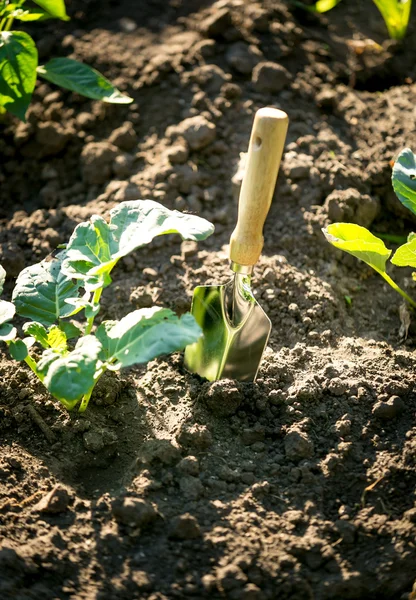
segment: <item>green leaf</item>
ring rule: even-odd
[[[70,20],[66,12],[65,4],[64,0],[32,0],[52,17],[57,18],[65,21]]]
[[[335,223],[330,225],[322,230],[327,240],[334,246],[352,255],[366,263],[380,273],[386,272],[386,262],[392,251],[386,248],[384,242],[372,234],[365,228],[355,224],[347,223]]]
[[[61,252],[51,260],[46,259],[41,262],[26,268],[18,275],[12,298],[16,307],[16,311],[19,315],[41,323],[48,326],[54,324],[58,319],[70,316],[83,308],[89,302],[87,297],[80,299],[80,289],[82,282],[70,279],[61,270],[62,261],[65,257],[65,252]],[[78,306],[74,308],[68,301],[81,300]]]
[[[127,104],[133,102],[132,98],[122,93],[107,79],[97,71],[89,66],[69,58],[54,58],[45,65],[38,67],[37,71],[40,76],[54,84],[85,96],[92,99],[99,100],[109,103]]]
[[[0,265],[0,294],[2,294],[6,277],[6,272],[4,268]]]
[[[23,340],[18,339],[18,340],[9,342],[9,350],[11,357],[17,361],[21,361],[25,359],[28,355],[28,349],[26,345]]]
[[[82,335],[82,330],[70,322],[66,321],[61,321],[59,324],[59,328],[62,330],[65,335],[67,340],[73,339],[78,337]]]
[[[18,8],[10,14],[12,17],[23,22],[27,22],[42,21],[47,20],[53,18],[49,13],[40,8],[36,8],[24,9]]]
[[[313,5],[308,5],[298,0],[291,0],[294,5],[313,13],[324,13],[332,9],[342,1],[340,0],[319,0]]]
[[[408,266],[416,268],[416,237],[412,237],[409,242],[405,243],[397,249],[391,260],[391,262],[397,266]]]
[[[416,157],[412,150],[406,147],[400,154],[394,164],[392,175],[392,180],[393,188],[397,196],[401,203],[415,214],[416,214]]]
[[[56,349],[61,352],[64,352],[67,348],[67,339],[65,334],[57,325],[52,325],[49,329],[47,337],[47,341],[50,347]]]
[[[141,309],[134,311],[119,321],[106,321],[98,327],[96,334],[103,347],[102,359],[111,364],[109,368],[117,369],[139,363],[144,363],[158,356],[180,350],[197,341],[203,333],[191,314],[186,314],[179,318],[171,310],[155,307],[147,309]]]
[[[34,338],[38,343],[42,345],[43,348],[49,348],[48,337],[48,333],[46,329],[42,324],[38,322],[33,321],[23,324],[23,331]]]
[[[36,81],[36,70],[38,62],[38,53],[34,42],[30,36],[24,32],[10,31],[2,31],[0,35],[0,105],[23,121],[25,121],[25,114],[31,99],[32,93],[34,89]]]
[[[59,400],[67,402],[77,401],[91,390],[95,384],[97,371],[101,365],[99,358],[102,348],[98,339],[92,335],[88,335],[80,339],[73,351],[63,356],[56,355],[55,359],[52,351],[45,351],[46,356],[44,360],[38,364],[38,370],[46,374],[44,381],[45,385],[52,395]]]
[[[411,8],[411,0],[372,0],[379,10],[386,24],[390,38],[398,40],[402,39],[405,36],[410,16]]]
[[[15,338],[17,334],[17,331],[15,327],[10,323],[6,323],[2,325],[0,325],[0,341],[7,342],[9,342]]]
[[[0,301],[0,325],[2,325],[13,318],[15,313],[15,307],[13,303],[1,300]]]
[[[79,224],[73,232],[66,249],[67,257],[63,264],[63,271],[70,276],[84,278],[89,290],[94,283],[94,278],[100,280],[102,285],[106,285],[111,281],[109,274],[118,260],[133,251],[151,242],[155,236],[171,233],[179,233],[183,239],[192,240],[202,240],[209,236],[214,231],[214,226],[206,220],[196,216],[169,210],[156,202],[149,200],[124,201],[110,211],[111,218],[109,224],[102,218],[98,216],[93,216],[90,221]]]

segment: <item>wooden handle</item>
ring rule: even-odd
[[[250,139],[246,163],[246,167],[239,198],[238,220],[230,241],[230,257],[231,261],[240,265],[254,265],[259,259],[263,246],[263,228],[271,203],[281,159],[288,126],[288,117],[286,113],[278,109],[266,107],[257,111],[254,121]]]

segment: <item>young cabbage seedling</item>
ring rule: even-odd
[[[416,309],[416,302],[391,279],[386,270],[386,263],[393,251],[388,249],[382,240],[374,235],[365,228],[355,224],[347,223],[334,223],[322,230],[328,241],[336,247],[354,256],[369,265],[387,281],[392,288],[396,291],[412,306]],[[411,150],[407,148],[402,151],[394,165],[392,176],[393,188],[400,202],[416,215],[416,157]],[[405,244],[401,245],[396,251],[391,259],[392,264],[399,266],[409,266],[416,269],[416,233],[410,233]],[[416,274],[412,273],[414,280]]]
[[[68,58],[54,58],[44,65],[38,65],[38,53],[33,39],[25,32],[12,30],[13,22],[17,20],[22,22],[41,21],[52,19],[69,20],[63,0],[0,0],[0,112],[8,111],[24,121],[38,75],[52,83],[90,98],[112,103],[131,103],[133,99],[123,94],[97,71],[82,63]]]
[[[376,5],[382,16],[386,25],[389,35],[391,39],[399,40],[403,39],[406,33],[411,11],[411,0],[373,0],[374,4]],[[341,0],[319,0],[312,5],[307,5],[303,2],[299,0],[290,0],[293,4],[311,12],[318,13],[324,13],[329,11],[341,2]]]
[[[180,350],[197,341],[203,333],[190,313],[179,317],[170,310],[158,307],[146,308],[133,311],[120,320],[103,321],[96,329],[93,323],[100,309],[100,299],[103,291],[111,282],[110,272],[121,258],[151,242],[155,236],[178,232],[183,239],[198,241],[212,235],[214,225],[199,217],[170,210],[151,200],[124,201],[110,211],[110,222],[96,215],[76,227],[66,247],[54,256],[24,269],[18,276],[12,296],[12,302],[0,300],[0,340],[7,344],[11,355],[15,360],[24,361],[44,384],[51,394],[70,410],[80,402],[79,412],[86,409],[95,385],[105,370],[115,371],[134,364],[145,363],[158,356]],[[30,320],[22,327],[27,337],[19,338],[15,327],[11,322],[15,314]],[[72,323],[69,318],[83,310],[87,322],[82,328]],[[5,280],[5,271],[0,266],[0,294]],[[42,349],[41,355],[30,351],[35,344]],[[68,344],[68,340],[78,340],[74,343]]]

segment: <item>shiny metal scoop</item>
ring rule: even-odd
[[[269,338],[271,329],[271,321],[251,293],[251,274],[235,273],[234,278],[225,285],[200,286],[195,289],[191,311],[204,333],[204,337],[186,349],[185,358],[186,368],[211,381],[226,378],[236,379],[242,381],[253,381],[256,377],[260,362]]]
[[[239,198],[239,213],[237,225],[231,237],[230,248],[231,268],[234,273],[232,280],[223,285],[198,286],[194,291],[191,312],[203,331],[203,335],[198,342],[187,347],[185,353],[185,368],[211,381],[226,378],[254,382],[271,332],[271,321],[254,297],[251,288],[251,277],[253,266],[259,258],[263,245],[262,229],[271,203],[287,130],[288,118],[285,112],[272,108],[263,108],[256,113],[247,156],[246,169]]]

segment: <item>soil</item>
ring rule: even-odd
[[[246,150],[255,111],[264,105],[277,106],[289,113],[290,127],[274,202],[266,224],[264,253],[255,269],[254,292],[273,323],[273,333],[255,384],[224,380],[210,384],[184,370],[181,353],[102,379],[86,413],[68,412],[50,397],[23,364],[12,362],[3,348],[0,357],[0,599],[5,600],[221,599],[242,600],[408,600],[416,597],[416,448],[415,333],[401,326],[401,299],[370,269],[327,244],[320,229],[331,221],[346,220],[365,225],[375,232],[405,236],[415,224],[395,198],[390,181],[392,159],[405,147],[415,145],[416,54],[415,11],[404,43],[388,41],[383,21],[372,2],[346,1],[324,16],[314,16],[277,0],[157,1],[68,2],[71,22],[32,25],[43,62],[50,56],[69,55],[97,67],[135,99],[132,105],[116,106],[101,104],[38,82],[26,124],[9,117],[0,124],[0,260],[10,276],[3,296],[8,299],[17,273],[24,267],[43,258],[70,235],[75,225],[95,213],[107,216],[110,208],[125,199],[148,198],[213,220],[216,234],[196,247],[167,236],[118,263],[113,285],[103,296],[103,318],[120,318],[133,309],[153,303],[186,312],[196,284],[228,281],[227,244],[236,219],[240,153]],[[416,291],[410,272],[395,269],[390,272],[412,296]],[[189,117],[200,133],[191,136]]]

